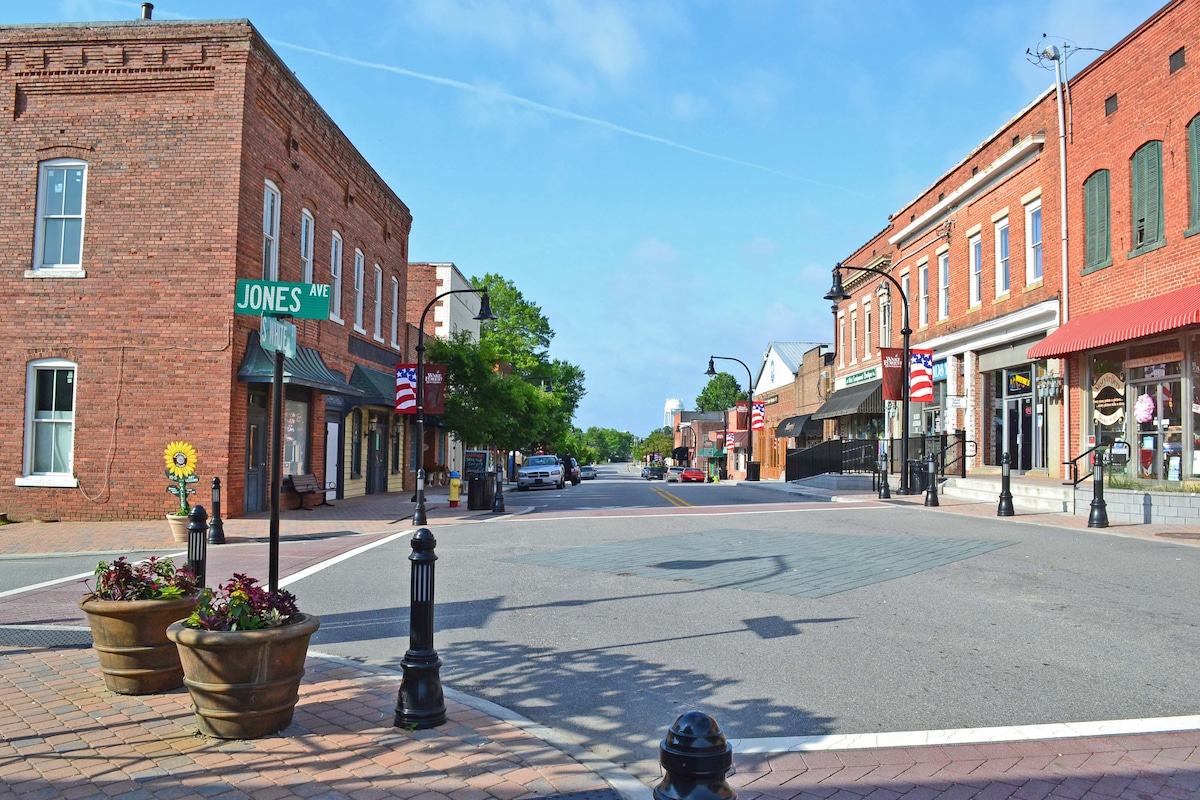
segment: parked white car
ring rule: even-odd
[[[664,482],[681,482],[681,475],[685,468],[682,466],[670,466],[664,474]]]
[[[565,486],[565,469],[560,459],[554,455],[536,455],[528,458],[519,468],[517,474],[517,485],[518,491],[525,491],[531,488],[553,487],[562,490]]]

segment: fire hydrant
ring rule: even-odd
[[[461,479],[458,471],[450,471],[449,488],[449,507],[454,508],[458,507],[460,497]]]

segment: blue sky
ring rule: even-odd
[[[734,356],[756,369],[770,341],[830,341],[833,321],[824,295],[833,265],[884,227],[888,218],[1053,83],[1053,73],[1029,62],[1025,52],[1044,37],[1079,48],[1067,61],[1071,75],[1158,10],[1161,0],[836,0],[558,0],[448,0],[240,2],[155,2],[155,19],[249,18],[414,214],[410,256],[415,261],[454,261],[467,277],[492,272],[507,277],[542,308],[556,333],[550,352],[585,369],[588,389],[575,423],[625,429],[642,436],[662,423],[665,399],[678,396],[691,409],[710,354]],[[0,23],[133,19],[141,3],[110,0],[70,0],[61,3],[0,3]],[[745,370],[725,362],[740,383]]]

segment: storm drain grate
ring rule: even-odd
[[[49,626],[0,626],[0,646],[21,647],[76,648],[90,648],[93,642],[90,629]]]

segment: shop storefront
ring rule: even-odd
[[[884,433],[884,406],[882,398],[882,375],[880,367],[874,366],[836,378],[834,390],[824,404],[810,418],[817,421],[832,420],[834,425],[833,438],[852,439],[879,439]]]

